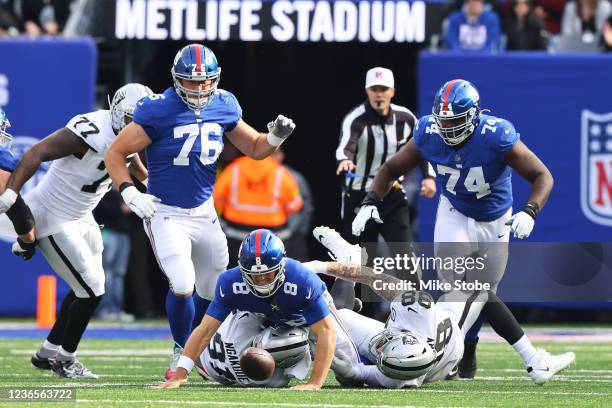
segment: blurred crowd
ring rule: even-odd
[[[607,0],[452,0],[448,4],[448,15],[443,21],[440,34],[432,38],[432,48],[440,48],[459,51],[481,52],[548,50],[552,52],[560,51],[585,52],[608,51],[612,50],[612,3]]]
[[[575,51],[612,51],[612,3],[608,0],[447,0],[446,14],[438,35],[433,36],[431,45],[434,50],[438,48],[463,51],[488,52],[522,50]],[[31,37],[60,35],[63,31],[71,11],[71,7],[75,0],[0,0],[0,37],[25,35]]]

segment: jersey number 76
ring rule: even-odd
[[[188,136],[180,151],[178,156],[173,159],[173,164],[179,166],[189,166],[189,154],[192,150],[198,136],[201,138],[201,148],[200,161],[205,165],[214,164],[224,147],[220,141],[222,136],[222,130],[220,125],[216,123],[204,123],[200,126],[195,123],[179,126],[174,128],[174,139],[181,139]]]

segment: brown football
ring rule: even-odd
[[[240,365],[244,374],[254,381],[262,381],[271,377],[275,368],[275,363],[271,354],[264,349],[253,347],[249,347],[243,351],[240,357]]]

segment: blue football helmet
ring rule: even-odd
[[[479,94],[475,87],[468,81],[460,79],[455,79],[444,84],[437,93],[434,102],[432,112],[436,122],[440,135],[445,143],[452,146],[458,145],[469,137],[477,126],[481,109],[479,104],[480,100]]]
[[[210,102],[217,88],[220,79],[221,69],[213,52],[208,48],[199,44],[191,44],[184,47],[176,54],[171,71],[176,91],[183,101],[192,109],[198,111],[206,107]],[[202,81],[213,80],[209,89],[191,90],[181,84],[181,80]]]
[[[286,254],[284,245],[280,239],[270,231],[266,229],[258,229],[251,232],[242,242],[239,252],[238,264],[244,281],[254,295],[263,298],[272,296],[284,282],[285,277],[284,273],[286,258]],[[273,280],[269,283],[262,285],[255,283],[253,276],[266,274],[271,272],[276,272]]]
[[[12,141],[12,137],[7,131],[7,130],[11,125],[5,113],[1,108],[0,111],[0,144],[5,144],[10,145]]]

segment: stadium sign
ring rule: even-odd
[[[597,114],[587,110],[582,110],[581,127],[582,138],[581,149],[581,208],[588,219],[598,224],[612,226],[612,112],[604,114]]]
[[[322,1],[299,0],[295,1],[217,0],[201,1],[189,0],[115,0],[115,38],[121,39],[212,41],[220,40],[259,41],[337,42],[424,43],[428,37],[426,30],[426,1],[413,0],[407,1]]]

